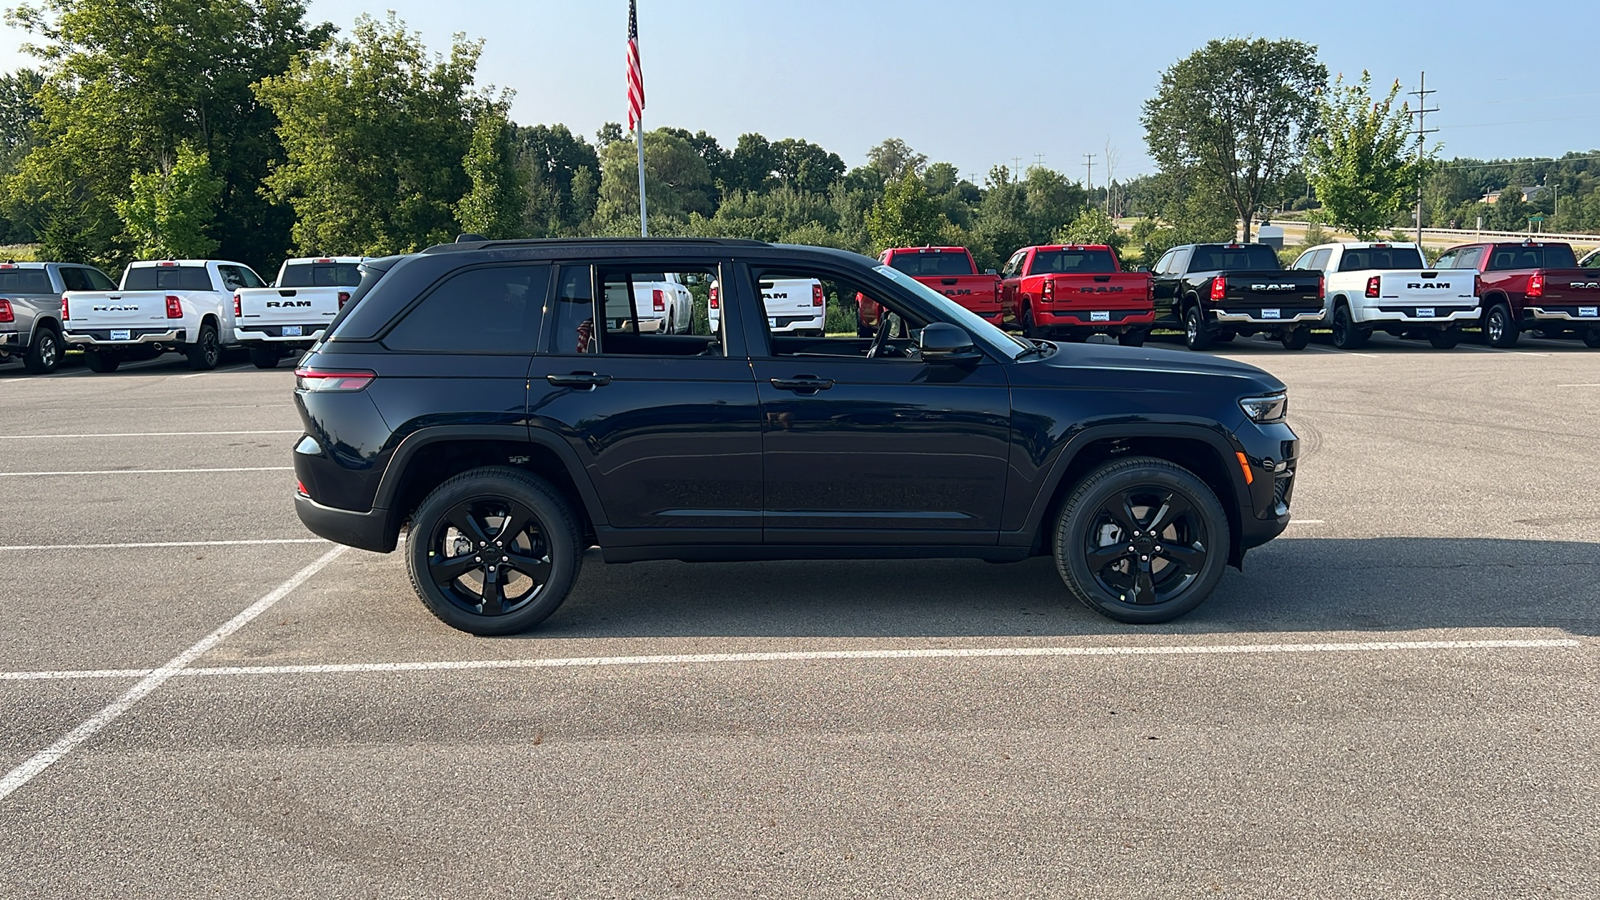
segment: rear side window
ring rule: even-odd
[[[1042,250],[1036,251],[1030,271],[1031,275],[1050,274],[1087,274],[1112,273],[1116,271],[1116,265],[1109,250]]]
[[[915,277],[965,276],[976,274],[969,258],[965,253],[953,252],[930,251],[928,252],[908,252],[894,254],[890,264],[895,269]]]
[[[41,269],[17,269],[0,271],[0,294],[53,294],[53,288],[45,270]],[[86,287],[73,287],[68,283],[67,290],[86,290]],[[67,270],[62,269],[63,277]]]
[[[212,291],[211,280],[205,266],[174,266],[161,266],[130,267],[127,271],[123,289],[129,291],[174,290],[179,291]]]
[[[336,263],[322,264],[292,264],[285,268],[281,282],[277,287],[290,288],[323,287],[345,287],[359,285],[361,281],[360,267],[358,263]]]
[[[403,316],[382,341],[388,349],[403,351],[477,353],[531,353],[535,350],[548,288],[549,266],[499,266],[472,269],[450,276]]]

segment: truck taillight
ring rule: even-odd
[[[338,370],[320,369],[313,367],[300,367],[295,370],[297,390],[309,392],[351,392],[363,390],[375,379],[376,374],[368,370]]]
[[[709,287],[709,297],[708,304],[710,309],[720,309],[720,293],[718,285]]]
[[[1370,298],[1380,298],[1380,284],[1381,280],[1379,276],[1371,276],[1367,281],[1365,292],[1365,297]]]
[[[341,311],[352,295],[348,292],[340,291],[337,295],[338,307]]]
[[[1527,298],[1534,299],[1540,298],[1544,295],[1545,277],[1542,273],[1536,273],[1530,276],[1525,294]]]
[[[824,306],[824,296],[823,289],[820,283],[812,285],[812,304],[815,308]]]
[[[1319,300],[1325,299],[1326,295],[1326,283],[1325,276],[1319,275],[1319,279],[1317,289],[1317,295]]]
[[[1054,288],[1053,279],[1046,279],[1043,283],[1041,289],[1041,300],[1048,302],[1052,302],[1054,298]]]
[[[242,317],[242,303],[240,293],[235,293],[233,296],[233,310],[236,317]]]
[[[66,321],[70,320],[70,306],[67,295],[63,295],[61,299],[61,307],[60,316],[63,321]]]
[[[1212,279],[1210,293],[1210,300],[1216,302],[1224,300],[1226,296],[1226,279],[1222,276],[1217,276]]]
[[[665,306],[664,291],[657,289],[652,290],[652,309],[656,312],[665,312]]]
[[[0,323],[11,323],[15,321],[14,313],[10,301],[7,299],[0,298]]]
[[[183,317],[183,312],[180,297],[173,295],[168,295],[165,297],[166,313],[166,317],[170,319],[178,319]]]

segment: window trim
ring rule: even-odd
[[[589,359],[605,357],[613,359],[721,359],[744,358],[734,353],[732,329],[728,315],[728,285],[732,279],[733,263],[729,257],[642,257],[619,260],[615,258],[561,259],[547,261],[552,271],[552,280],[540,329],[553,328],[556,317],[553,305],[558,299],[560,270],[570,267],[587,267],[589,272],[591,318],[599,325],[594,334],[596,352],[587,354],[557,352],[552,345],[556,338],[555,332],[541,333],[537,354],[543,357],[574,359]],[[708,356],[655,353],[606,353],[603,315],[595,315],[602,310],[604,281],[602,271],[683,273],[685,268],[705,269],[713,273],[722,286],[721,321],[723,355]],[[637,328],[637,299],[629,294],[630,310]]]
[[[754,288],[763,277],[762,271],[774,271],[796,277],[846,282],[870,290],[874,296],[888,295],[893,304],[899,306],[914,306],[897,292],[871,286],[863,276],[809,261],[773,260],[747,260],[744,270],[745,283],[741,284],[741,293],[749,297],[748,303],[760,304],[760,292]],[[919,359],[887,357],[881,359],[841,355],[833,356],[799,357],[774,353],[772,340],[775,336],[767,325],[764,313],[752,322],[751,329],[761,336],[761,345],[751,344],[748,355],[751,360],[771,361],[814,360],[829,362],[909,363],[919,366],[927,365]],[[858,338],[829,338],[825,336],[816,340],[868,341],[870,346],[871,339]]]

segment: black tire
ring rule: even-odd
[[[85,353],[85,361],[88,368],[94,373],[108,373],[115,372],[121,363],[121,357],[112,352],[90,350]]]
[[[1184,318],[1185,328],[1185,344],[1191,350],[1202,350],[1209,349],[1213,342],[1213,335],[1207,327],[1201,311],[1198,306],[1189,306],[1185,312]]]
[[[1104,616],[1133,625],[1167,622],[1194,609],[1211,594],[1226,568],[1231,542],[1228,520],[1219,500],[1199,477],[1174,463],[1157,458],[1137,457],[1105,464],[1088,475],[1070,494],[1056,521],[1052,547],[1058,571],[1073,597]]]
[[[249,356],[252,363],[257,369],[275,369],[278,365],[282,355],[277,347],[271,346],[253,345],[248,348]]]
[[[1285,350],[1298,351],[1305,349],[1308,345],[1310,340],[1310,329],[1305,327],[1290,329],[1279,336],[1279,340]]]
[[[36,332],[32,343],[24,355],[23,362],[26,371],[32,374],[50,374],[58,368],[63,354],[63,345],[61,339],[55,330],[49,327],[40,327]]]
[[[1498,348],[1510,348],[1515,346],[1520,335],[1520,330],[1508,306],[1502,303],[1494,305],[1485,316],[1483,327],[1485,338],[1491,346]]]
[[[200,326],[196,339],[186,350],[189,368],[196,371],[206,371],[215,369],[221,360],[221,345],[215,325],[208,321]]]
[[[1460,342],[1460,331],[1453,329],[1431,331],[1428,335],[1428,340],[1433,348],[1439,350],[1446,350],[1455,348]]]
[[[412,585],[428,610],[448,626],[476,635],[505,635],[529,630],[554,612],[567,597],[580,569],[582,549],[577,519],[563,496],[542,479],[513,468],[490,467],[472,470],[446,480],[423,500],[413,517],[406,552]],[[517,576],[528,584],[522,592],[507,598],[507,588]],[[498,604],[485,589],[491,577],[496,578]],[[519,530],[511,520],[515,515],[527,523]],[[447,542],[452,553],[444,555]]]
[[[1212,344],[1224,344],[1232,342],[1238,335],[1232,331],[1214,331],[1211,335]]]
[[[1583,337],[1583,341],[1588,348],[1595,349],[1600,349],[1600,326],[1596,326],[1588,328]]]
[[[1355,350],[1365,346],[1370,335],[1357,326],[1348,306],[1341,303],[1335,310],[1332,325],[1332,338],[1334,345],[1340,349]]]
[[[856,308],[855,315],[857,326],[857,338],[871,338],[875,336],[875,331],[872,327],[867,326],[862,318],[859,303]]]
[[[1148,336],[1148,332],[1144,329],[1133,329],[1125,332],[1118,335],[1118,343],[1123,346],[1134,347],[1142,347]]]
[[[1025,308],[1021,316],[1020,325],[1024,336],[1031,339],[1041,339],[1046,336],[1035,326],[1032,313],[1031,308]]]

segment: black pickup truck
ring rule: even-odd
[[[1302,350],[1309,342],[1309,329],[1324,319],[1324,287],[1321,273],[1284,270],[1274,250],[1265,244],[1187,244],[1169,249],[1151,269],[1157,328],[1182,328],[1188,348],[1199,351],[1239,335],[1269,334],[1280,340],[1286,349]]]

